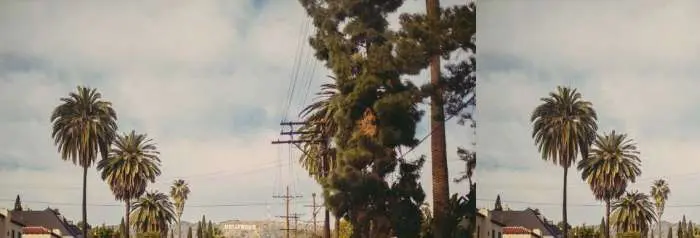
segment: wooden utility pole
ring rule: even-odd
[[[280,140],[272,141],[272,144],[290,144],[294,145],[305,154],[308,155],[306,151],[301,146],[302,143],[321,144],[321,163],[322,161],[321,177],[326,177],[330,169],[330,165],[326,163],[331,158],[328,152],[329,139],[327,134],[320,131],[307,131],[299,130],[294,126],[302,126],[308,124],[305,122],[281,122],[280,125],[289,127],[289,131],[282,131],[279,135],[287,135],[291,138],[288,140]],[[325,209],[324,227],[323,238],[330,238],[330,218],[327,206]],[[316,136],[315,139],[295,139],[293,135],[302,135],[304,134],[320,134],[320,136]]]
[[[312,205],[307,205],[304,207],[311,207],[312,209],[312,213],[313,231],[314,235],[315,235],[317,231],[316,226],[317,222],[316,219],[318,212],[318,208],[325,207],[322,205],[317,205],[316,202],[316,193],[312,193]]]
[[[285,204],[286,214],[283,216],[277,216],[285,219],[285,224],[286,224],[285,228],[280,230],[284,230],[286,234],[286,238],[290,238],[289,232],[291,231],[295,231],[297,229],[291,228],[290,227],[290,218],[292,219],[296,219],[299,217],[295,214],[290,214],[290,210],[289,203],[292,199],[299,198],[302,196],[294,196],[290,195],[289,191],[289,187],[287,185],[286,190],[286,195],[282,196],[272,196],[275,198],[280,198],[285,200]]]

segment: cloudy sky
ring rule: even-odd
[[[642,162],[642,177],[632,188],[647,193],[653,179],[666,178],[670,184],[671,193],[664,216],[665,220],[678,221],[684,213],[692,220],[700,220],[700,196],[697,192],[697,181],[700,177],[700,132],[700,95],[696,92],[700,84],[700,34],[695,26],[700,20],[700,4],[694,1],[659,2],[655,1],[561,1],[481,1],[478,10],[478,34],[479,60],[478,150],[481,154],[477,169],[479,206],[493,208],[493,201],[499,193],[505,204],[515,210],[530,207],[541,209],[547,217],[561,221],[562,169],[542,160],[531,138],[530,114],[539,101],[558,85],[577,87],[585,99],[592,102],[599,115],[599,133],[614,130],[627,133],[639,144]],[[577,171],[569,174],[569,219],[571,224],[598,224],[603,216],[603,206],[594,199]]]
[[[98,88],[106,99],[112,101],[118,113],[120,130],[146,133],[158,143],[161,154],[163,174],[151,188],[165,192],[174,178],[187,179],[192,191],[182,220],[196,220],[204,214],[215,221],[230,219],[273,219],[284,211],[280,201],[271,197],[282,192],[286,183],[304,197],[294,204],[304,220],[310,220],[310,211],[302,206],[311,203],[311,193],[321,191],[296,164],[296,159],[290,159],[288,146],[271,146],[270,141],[277,139],[287,100],[290,81],[295,74],[298,79],[287,119],[294,120],[300,106],[312,100],[314,90],[325,81],[328,71],[311,57],[309,47],[297,48],[300,39],[313,32],[298,1],[278,0],[223,1],[149,1],[145,3],[71,1],[58,3],[47,1],[1,1],[0,6],[0,153],[0,207],[11,208],[16,195],[20,194],[26,206],[34,210],[56,207],[70,219],[79,220],[80,212],[82,170],[60,159],[50,137],[49,116],[53,107],[77,85],[86,85]],[[114,200],[107,186],[99,179],[95,168],[88,173],[89,223],[118,223],[123,213],[123,206]],[[457,145],[470,145],[472,131],[450,122],[449,135],[451,178],[464,168],[454,155]],[[400,12],[424,12],[424,1],[407,0]],[[424,169],[424,188],[430,197],[429,162]],[[301,55],[299,73],[293,73],[295,55]],[[425,136],[428,125],[421,123],[418,138]],[[427,153],[425,142],[411,156]],[[465,185],[452,184],[453,191],[463,192]],[[451,5],[464,1],[454,0],[441,3]],[[424,74],[416,77],[416,81],[426,81]],[[395,13],[390,19],[395,24],[399,16]]]

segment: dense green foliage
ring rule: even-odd
[[[66,97],[59,99],[62,103],[55,108],[52,113],[50,119],[52,123],[52,136],[60,154],[62,159],[71,161],[75,164],[80,165],[83,169],[82,220],[87,222],[87,214],[86,199],[87,189],[86,184],[87,174],[87,170],[97,158],[99,153],[104,160],[108,157],[109,148],[116,134],[117,128],[117,115],[110,102],[103,100],[101,94],[95,89],[86,87],[78,86],[76,92],[72,92]],[[88,236],[86,227],[82,227],[84,237]]]
[[[120,235],[119,231],[112,228],[107,227],[103,225],[94,228],[90,230],[91,236],[95,238],[116,238],[120,237]]]
[[[310,41],[316,55],[333,73],[333,82],[322,86],[321,99],[308,107],[302,113],[309,130],[320,131],[315,139],[324,140],[330,138],[327,149],[323,143],[308,143],[304,145],[306,154],[301,159],[302,165],[323,185],[326,201],[335,214],[346,218],[353,226],[355,237],[384,236],[393,233],[403,236],[412,236],[411,226],[395,226],[404,221],[420,225],[420,205],[424,197],[421,186],[416,181],[417,173],[399,171],[399,184],[389,185],[385,178],[399,167],[420,167],[422,160],[411,162],[401,158],[397,150],[401,147],[414,147],[417,143],[415,136],[416,125],[422,114],[417,107],[426,93],[401,77],[417,74],[428,65],[428,56],[438,51],[445,54],[461,49],[473,55],[474,5],[456,7],[445,10],[440,30],[441,37],[433,37],[420,26],[428,23],[418,14],[401,16],[402,26],[405,30],[395,32],[387,28],[386,14],[395,12],[404,2],[399,0],[385,1],[326,1],[300,0],[301,4],[312,18],[317,31]],[[460,98],[463,104],[473,103],[473,57],[467,57],[460,65],[469,67],[453,67],[452,73],[445,78],[446,88],[454,89],[450,101],[458,102]],[[466,106],[453,106],[453,114],[461,113]],[[443,46],[433,48],[428,42]],[[406,208],[399,211],[391,207]],[[457,83],[458,79],[465,81]]]

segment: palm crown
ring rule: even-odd
[[[614,210],[612,219],[618,231],[631,232],[633,231],[645,233],[649,231],[652,223],[656,221],[655,214],[653,210],[653,206],[647,195],[636,191],[632,192],[628,192],[620,199],[614,202],[613,205]]]
[[[160,192],[154,191],[152,192],[148,192],[134,203],[134,209],[131,213],[132,226],[136,229],[143,232],[167,232],[169,224],[171,224],[175,217],[173,209],[173,205],[169,199],[168,196]]]
[[[108,158],[98,162],[98,169],[102,171],[101,176],[109,185],[117,199],[122,200],[133,199],[142,195],[145,191],[148,182],[155,182],[156,177],[161,175],[159,153],[156,146],[151,139],[148,139],[146,134],[137,134],[133,129],[130,133],[117,136]]]
[[[597,115],[590,102],[582,100],[581,95],[575,89],[571,89],[564,87],[557,87],[557,91],[550,93],[550,97],[542,98],[543,104],[537,106],[532,114],[531,119],[533,123],[533,136],[543,159],[550,160],[556,164],[568,168],[576,159],[577,154],[580,152],[581,156],[585,158],[588,154],[588,147],[594,139],[597,128]]]
[[[634,182],[637,176],[641,175],[639,152],[636,146],[631,139],[627,139],[627,135],[617,133],[613,130],[610,134],[602,135],[598,135],[594,143],[587,159],[581,160],[578,164],[578,168],[581,172],[582,178],[588,182],[596,198],[597,199],[606,201],[620,197],[624,192],[627,186],[628,182]]]

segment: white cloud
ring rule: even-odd
[[[284,208],[271,195],[282,191],[282,185],[288,182],[305,197],[296,203],[297,210],[310,201],[310,192],[320,192],[317,186],[288,154],[288,148],[271,146],[270,141],[277,138],[279,120],[283,109],[298,41],[308,42],[298,33],[304,14],[297,1],[268,1],[258,10],[256,1],[179,1],[139,3],[70,1],[58,3],[34,2],[0,2],[0,80],[0,146],[0,195],[1,207],[8,207],[18,193],[32,209],[42,209],[51,204],[71,219],[80,220],[82,170],[60,159],[50,135],[49,117],[52,109],[77,85],[96,86],[106,99],[112,101],[119,116],[120,132],[134,130],[148,134],[158,144],[163,162],[163,174],[152,188],[167,192],[169,181],[181,176],[189,181],[193,191],[190,201],[192,205],[223,204],[271,201],[271,206],[233,207],[191,207],[186,210],[183,220],[196,220],[203,214],[214,220],[275,218]],[[89,220],[93,223],[117,224],[124,210],[92,167],[88,174]],[[304,59],[289,118],[293,118],[308,91],[306,84],[312,76],[311,95],[320,83],[327,81],[328,70],[318,63],[315,73],[311,74],[312,60]],[[449,136],[450,178],[455,177],[463,166],[454,155],[456,145],[469,145],[471,134],[469,129],[452,125]],[[423,176],[424,188],[430,201],[430,165],[428,160]],[[408,1],[400,11],[422,11],[422,1]],[[427,141],[414,154],[427,154]],[[454,190],[463,191],[463,185],[452,184]],[[461,1],[450,1],[442,5],[452,5]]]
[[[697,57],[700,44],[700,35],[691,30],[693,22],[697,22],[697,2],[658,3],[649,1],[637,2],[608,2],[604,3],[535,1],[526,3],[485,1],[480,3],[478,25],[479,54],[484,60],[479,69],[479,152],[486,156],[480,157],[477,176],[481,185],[478,191],[479,207],[491,207],[497,194],[501,194],[503,200],[527,202],[510,204],[512,208],[539,207],[549,218],[561,220],[561,203],[562,169],[542,160],[530,136],[529,116],[533,108],[558,85],[567,85],[578,88],[585,99],[593,102],[599,116],[600,132],[614,130],[625,132],[638,143],[641,153],[643,172],[639,182],[631,188],[648,193],[652,179],[667,178],[673,192],[667,204],[693,204],[697,196],[693,194],[696,158],[700,153],[693,145],[700,143],[699,131],[694,122],[700,113],[695,90],[700,85],[696,79],[699,75],[693,68],[699,62]],[[569,173],[569,220],[573,223],[599,224],[603,209],[583,205],[597,204],[577,171]],[[690,207],[666,209],[665,220],[675,221],[685,214],[690,218],[700,216],[700,210]]]

